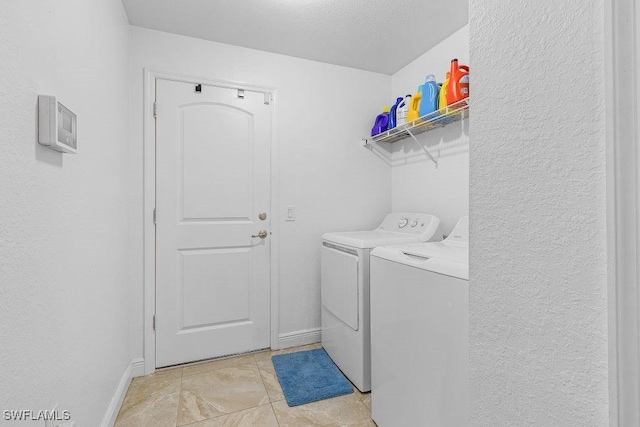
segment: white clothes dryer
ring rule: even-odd
[[[379,427],[413,427],[418,426],[463,427],[469,425],[468,377],[469,373],[468,326],[469,318],[468,217],[463,217],[450,235],[441,242],[390,246],[376,248],[371,253],[371,342],[372,364],[372,418]]]
[[[371,390],[371,368],[369,310],[369,251],[376,246],[441,240],[440,219],[432,215],[421,213],[392,213],[387,216],[377,229],[369,231],[327,233],[322,236],[323,241],[321,251],[322,345],[334,362],[360,391],[365,392]]]

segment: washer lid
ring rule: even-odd
[[[430,271],[467,280],[469,275],[468,260],[469,247],[468,240],[468,217],[464,217],[458,223],[448,238],[440,242],[431,242],[395,245],[375,248],[371,253],[372,256]]]
[[[468,264],[468,258],[469,248],[468,243],[459,243],[443,241],[444,242],[431,242],[411,244],[394,245],[389,248],[399,250],[406,255],[416,258],[427,259],[436,258],[457,263]]]
[[[376,247],[371,253],[371,256],[384,259],[401,264],[449,276],[467,280],[469,276],[468,259],[468,245],[458,248],[444,248],[440,251],[435,248],[429,248],[422,250],[414,247],[415,245],[397,245],[393,246]],[[418,246],[427,246],[436,245],[439,243],[422,243]]]

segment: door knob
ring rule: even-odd
[[[268,234],[269,233],[265,230],[260,230],[257,235],[253,235],[250,237],[254,238],[258,237],[262,239],[266,238]]]

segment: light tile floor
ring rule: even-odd
[[[134,379],[126,395],[116,422],[115,427],[174,427],[179,426],[208,427],[254,426],[261,427],[342,426],[376,426],[371,419],[371,406],[370,393],[361,393],[354,387],[355,393],[291,408],[286,403],[271,361],[272,355],[319,348],[318,344],[277,351],[269,351],[159,370],[155,374]]]

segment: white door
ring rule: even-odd
[[[201,92],[196,92],[194,84],[157,79],[156,85],[157,118],[156,123],[156,366],[160,367],[270,347],[270,241],[269,234],[271,109],[262,93],[245,91],[241,99],[238,90],[202,85]],[[254,237],[262,230],[266,231],[262,237]],[[262,212],[266,213],[266,220],[259,219]]]

